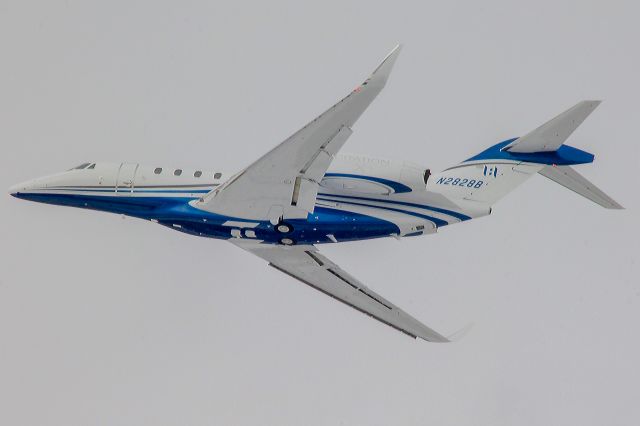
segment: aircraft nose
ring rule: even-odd
[[[14,185],[9,188],[9,194],[15,197],[16,197],[20,189],[20,185]]]
[[[10,187],[9,189],[9,193],[10,195],[15,197],[19,197],[21,193],[24,193],[29,191],[33,186],[33,181],[27,181],[15,185]]]

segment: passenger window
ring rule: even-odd
[[[157,174],[161,174],[162,172],[162,168],[158,167],[159,168],[155,168],[154,173]]]
[[[177,169],[174,171],[174,175],[176,176],[180,176],[182,174],[182,170],[181,169]]]
[[[202,171],[197,171],[195,172],[194,173],[194,177],[198,178],[201,177],[202,173]]]
[[[214,175],[214,179],[220,179],[222,175],[220,172],[216,172]]]

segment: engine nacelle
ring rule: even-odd
[[[424,190],[429,173],[428,169],[410,162],[374,158],[352,154],[338,154],[319,185],[337,191],[354,192],[364,194],[388,195],[394,193],[410,192],[416,190]]]

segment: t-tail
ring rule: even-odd
[[[572,166],[593,162],[595,155],[563,144],[575,130],[600,103],[600,101],[583,101],[524,136],[499,143],[459,164],[430,177],[427,184],[428,191],[442,194],[452,201],[469,206],[475,205],[489,207],[536,173],[540,174],[606,208],[613,209],[624,208],[575,170]]]

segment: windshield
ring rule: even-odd
[[[84,169],[88,167],[91,163],[84,163],[71,169],[68,170],[73,170]]]

